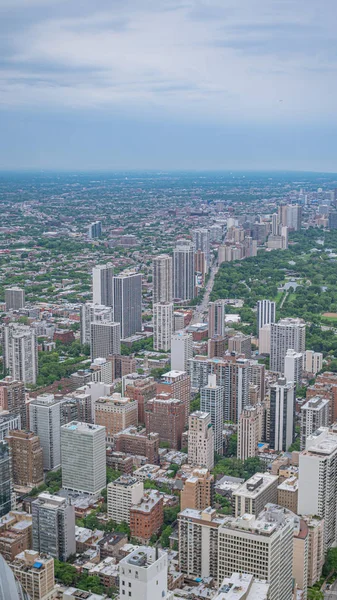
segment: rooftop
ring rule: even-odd
[[[102,426],[88,423],[75,421],[70,422],[70,423],[63,425],[61,429],[64,430],[68,430],[80,433],[92,434],[97,431],[102,430],[106,431],[104,426]]]
[[[108,487],[113,486],[119,485],[120,486],[129,487],[140,483],[139,480],[134,477],[130,475],[123,475],[108,484]]]
[[[231,577],[225,578],[218,592],[218,595],[212,600],[267,600],[268,595],[269,585],[266,581],[255,579],[253,575],[245,574],[233,573]]]
[[[259,494],[265,490],[271,485],[278,481],[278,476],[267,473],[257,473],[245,482],[236,490],[232,493],[236,496],[244,496],[251,499],[256,498]]]
[[[143,497],[138,504],[132,505],[130,510],[134,510],[146,513],[150,513],[153,508],[162,500],[162,496],[159,492],[155,490],[148,491],[150,492],[145,492]]]
[[[155,563],[157,559],[156,556],[157,549],[145,546],[141,546],[132,552],[121,561],[120,564],[124,562],[137,567],[146,568],[150,566]],[[158,550],[158,558],[160,558],[164,555],[166,555],[166,551]]]
[[[283,482],[279,485],[277,489],[280,490],[292,492],[296,492],[298,489],[298,478],[294,476],[288,478]]]
[[[247,513],[239,517],[225,517],[222,529],[239,530],[244,531],[248,533],[266,536],[270,536],[278,530],[286,525],[289,521],[293,521],[298,518],[289,510],[274,504],[267,504],[262,512],[256,518],[254,515]]]

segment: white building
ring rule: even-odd
[[[16,323],[10,323],[5,326],[3,332],[3,350],[4,364],[5,368],[12,377],[18,381],[22,381],[25,383],[35,384],[38,372],[37,341],[34,328]]]
[[[120,323],[121,335],[122,339],[128,338],[138,332],[142,332],[142,274],[133,272],[129,273],[125,272],[113,277],[113,317],[115,322]]]
[[[194,467],[204,467],[210,470],[214,467],[214,433],[211,421],[211,417],[210,413],[196,411],[190,415],[189,418],[188,441],[188,464]]]
[[[244,407],[239,417],[237,451],[237,458],[241,460],[245,460],[248,458],[257,456],[258,452],[258,443],[262,438],[263,408],[261,404],[256,404],[258,405]]]
[[[270,354],[271,350],[271,325],[264,325],[263,327],[259,329],[259,353],[262,354]]]
[[[168,600],[171,595],[167,588],[168,566],[168,557],[165,551],[145,546],[140,546],[120,561],[119,566],[120,592],[120,599],[143,600]]]
[[[191,334],[181,331],[182,332],[177,332],[172,335],[171,346],[171,370],[184,371],[188,371],[188,362],[193,356],[193,338]]]
[[[120,354],[121,346],[120,347],[121,333],[120,322],[100,321],[102,322],[91,322],[91,340],[90,344],[91,348],[91,359],[93,360],[97,358],[106,358],[113,354]]]
[[[257,517],[264,508],[267,503],[277,503],[277,498],[278,476],[267,473],[256,473],[240,486],[237,490],[233,492],[233,497],[235,500],[235,516],[239,517],[247,513],[251,514]]]
[[[301,419],[300,440],[301,444],[300,446],[301,450],[304,450],[306,446],[306,441],[309,436],[318,429],[322,427],[328,427],[329,423],[329,399],[318,396],[311,398],[301,406]]]
[[[164,254],[153,257],[153,305],[159,302],[172,302],[172,257],[165,254]]]
[[[322,370],[323,362],[323,354],[319,352],[316,352],[312,350],[306,350],[304,354],[303,369],[308,373],[315,375]]]
[[[107,485],[107,509],[108,517],[117,523],[125,522],[129,524],[130,518],[130,509],[133,504],[138,504],[143,496],[144,491],[143,482],[129,475],[123,475]]]
[[[25,306],[25,293],[24,289],[16,286],[5,288],[5,297],[6,309],[7,311],[12,310],[19,310]]]
[[[284,375],[287,381],[288,382],[292,382],[298,385],[301,385],[302,378],[303,360],[303,353],[296,352],[292,349],[288,349],[285,357],[284,364]]]
[[[295,412],[295,388],[292,382],[287,383],[285,378],[279,378],[276,384],[272,385],[270,389],[270,446],[273,450],[280,451],[287,451],[289,447],[292,443],[294,438]]]
[[[155,350],[169,351],[171,347],[171,341],[173,329],[173,302],[160,302],[153,305],[153,346]]]
[[[81,330],[80,329],[81,337],[81,344],[91,344],[91,322],[107,322],[112,321],[112,308],[103,305],[95,304],[91,302],[86,302],[81,308],[80,322]]]
[[[60,400],[56,399],[53,394],[44,394],[39,396],[34,400],[29,403],[30,425],[30,429],[39,436],[41,445],[43,452],[43,464],[44,470],[53,470],[59,467],[61,463],[60,436],[60,423],[61,419],[60,404]]]
[[[209,375],[208,380],[208,385],[200,389],[200,410],[203,412],[209,413],[211,417],[211,421],[214,433],[214,450],[219,454],[223,454],[223,424],[224,420],[223,415],[223,406],[224,388],[216,384],[216,375]]]
[[[94,267],[92,273],[93,299],[93,303],[96,304],[105,306],[112,307],[113,303],[112,283],[113,275],[113,268],[112,264],[108,264],[104,265],[99,265]]]
[[[218,591],[217,595],[213,597],[213,600],[269,600],[269,591],[270,587],[268,582],[257,579],[252,574],[234,573],[231,576],[224,579]]]
[[[275,323],[276,315],[276,302],[264,299],[257,302],[257,329],[258,331],[266,325],[270,325],[271,323]]]
[[[173,252],[173,295],[174,299],[185,300],[192,300],[195,295],[195,281],[194,258],[195,247],[187,240],[179,240],[176,245]]]
[[[271,323],[271,343],[270,370],[284,374],[285,357],[289,349],[293,349],[296,353],[304,353],[305,349],[305,324],[302,319],[286,318],[276,323]]]
[[[95,495],[106,487],[106,456],[105,427],[76,421],[73,421],[61,427],[61,446],[62,468],[62,486],[66,489]]]
[[[213,302],[209,302],[208,309],[208,337],[211,338],[215,336],[224,336],[225,332],[225,300],[220,299]]]

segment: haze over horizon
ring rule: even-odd
[[[3,0],[0,9],[1,44],[0,89],[0,169],[118,170],[122,169],[207,170],[277,170],[335,172],[337,167],[335,96],[337,91],[336,39],[333,16],[337,16],[337,8],[333,0],[326,0],[323,11],[317,1],[263,0],[180,0],[111,0],[87,1],[67,3],[62,0]]]

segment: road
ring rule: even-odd
[[[192,324],[200,322],[203,322],[203,314],[208,308],[209,297],[213,287],[215,275],[217,274],[219,268],[215,261],[214,261],[210,269],[210,276],[206,286],[204,296],[200,305],[197,305],[194,314],[192,318],[191,323]]]
[[[330,589],[325,591],[324,594],[324,600],[337,600],[337,579],[332,585]]]

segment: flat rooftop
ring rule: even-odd
[[[230,578],[225,578],[217,594],[213,600],[267,600],[269,585],[266,581],[255,579],[253,575],[249,574],[245,574],[233,573]]]
[[[256,473],[233,492],[233,495],[238,496],[244,496],[248,498],[254,499],[271,485],[278,482],[278,476],[267,473]]]
[[[226,517],[221,529],[237,530],[244,531],[251,534],[260,535],[269,537],[276,531],[284,526],[289,520],[294,519],[295,515],[290,511],[277,505],[271,504],[267,504],[264,510],[256,518],[254,515],[247,513],[239,517]]]
[[[73,421],[65,425],[63,425],[61,429],[66,430],[68,430],[80,433],[92,434],[97,431],[101,430],[105,430],[104,426],[87,423],[83,422]]]

